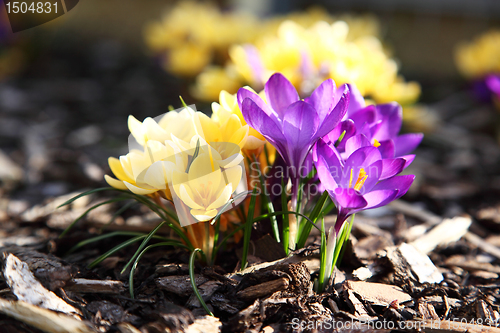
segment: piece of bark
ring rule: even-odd
[[[376,254],[378,251],[390,246],[395,246],[391,239],[378,235],[372,235],[361,239],[358,241],[354,247],[354,254],[360,259],[371,259],[375,258]]]
[[[438,320],[439,320],[439,316],[437,314],[433,305],[428,303],[419,303],[418,308],[419,311],[423,319]]]
[[[121,333],[141,333],[141,331],[129,323],[120,323],[116,325],[118,329]]]
[[[187,333],[219,333],[222,326],[220,319],[209,315],[203,317],[195,319],[193,323],[189,325],[185,331]]]
[[[5,253],[11,253],[21,260],[21,261],[26,263],[33,274],[40,282],[44,287],[52,291],[54,291],[65,286],[66,283],[72,279],[73,267],[59,258],[53,255],[43,253],[27,248],[14,247],[5,249]],[[4,254],[4,258],[6,258],[7,254]]]
[[[282,245],[278,243],[275,239],[268,234],[267,234],[262,237],[258,239],[254,242],[255,252],[252,254],[257,257],[261,258],[268,262],[281,259],[287,256],[284,250]]]
[[[427,255],[422,253],[413,246],[409,244],[402,243],[398,248],[403,257],[410,266],[413,273],[417,278],[420,283],[440,283],[443,279],[442,275]]]
[[[156,274],[161,275],[184,275],[188,273],[189,271],[189,266],[186,264],[180,263],[182,264],[171,264],[157,265],[156,268]]]
[[[474,260],[470,260],[465,257],[461,255],[455,255],[445,260],[445,265],[453,267],[454,266],[459,267],[468,271],[486,271],[498,274],[500,274],[500,266],[493,265],[489,263],[479,262]]]
[[[496,246],[484,241],[484,239],[476,235],[471,232],[467,232],[464,236],[465,239],[479,248],[485,252],[496,257],[498,259],[500,259],[500,249]]]
[[[208,281],[198,286],[198,290],[202,298],[206,303],[214,293],[220,289],[223,285],[221,282],[217,281]],[[187,307],[200,307],[201,305],[196,295],[192,294],[186,304]]]
[[[320,265],[320,260],[315,257],[304,257],[296,255],[293,255],[286,258],[277,260],[272,262],[267,262],[253,266],[247,268],[240,272],[232,273],[225,275],[229,278],[240,282],[244,275],[257,272],[265,269],[270,270],[274,267],[298,263],[303,263],[307,267],[311,274],[315,272],[319,271]]]
[[[113,294],[119,294],[125,290],[123,282],[114,280],[95,280],[79,278],[76,278],[66,285],[65,290],[71,291],[79,293],[90,293]]]
[[[169,276],[157,278],[155,281],[157,286],[162,289],[180,296],[190,296],[193,292],[191,284],[190,278],[187,274],[186,276]],[[195,280],[197,287],[204,283],[208,281],[208,279],[201,275],[195,274]]]
[[[78,314],[82,315],[80,311],[64,301],[52,292],[43,287],[30,270],[28,265],[12,254],[8,254],[5,260],[4,275],[6,281],[13,293],[17,296],[19,300],[44,308],[65,313]]]
[[[241,299],[249,301],[269,295],[277,291],[281,291],[287,289],[289,285],[289,280],[286,278],[281,278],[266,282],[256,285],[252,286],[238,292],[237,292],[236,296]]]
[[[62,313],[58,313],[21,301],[7,301],[0,298],[0,312],[43,331],[50,333],[94,333],[98,332],[91,327],[90,323],[81,321],[71,316]]]
[[[384,306],[389,306],[392,302],[397,301],[398,304],[413,300],[412,297],[408,294],[404,292],[399,287],[385,284],[360,281],[348,281],[343,284],[345,289],[353,292],[361,297],[364,301],[375,305]]]
[[[364,305],[355,294],[352,290],[346,289],[345,289],[344,293],[346,302],[350,307],[354,314],[357,320],[364,321],[372,321],[377,319],[377,317],[370,316],[367,311]]]
[[[420,237],[410,243],[412,245],[420,251],[427,254],[439,246],[443,246],[457,241],[466,234],[473,220],[468,216],[464,217],[460,216],[452,219],[446,219],[429,231]]]

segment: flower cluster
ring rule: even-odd
[[[276,240],[282,244],[286,252],[304,246],[313,225],[332,208],[324,208],[328,198],[337,210],[337,220],[322,248],[323,258],[318,290],[322,290],[339,255],[339,250],[349,235],[347,218],[360,211],[379,207],[403,196],[408,190],[415,177],[411,175],[399,175],[415,158],[409,153],[417,147],[422,139],[422,134],[399,134],[402,124],[402,108],[396,103],[367,105],[362,95],[354,84],[344,84],[338,87],[332,79],[324,80],[308,97],[302,98],[293,85],[282,73],[274,73],[266,83],[262,92],[257,93],[249,87],[241,88],[235,96],[222,90],[218,103],[213,103],[211,117],[186,106],[179,111],[171,111],[155,119],[147,118],[142,122],[130,115],[128,123],[131,134],[129,138],[129,153],[119,158],[109,158],[109,165],[116,178],[105,176],[107,182],[113,187],[135,195],[149,197],[161,204],[160,196],[175,206],[177,225],[170,224],[191,249],[201,248],[208,263],[212,263],[218,248],[218,232],[227,230],[227,222],[245,222],[239,229],[245,227],[242,267],[246,264],[250,234],[254,220],[269,220]],[[289,173],[276,176],[281,192],[272,196],[262,190],[269,186],[274,168],[284,166]],[[312,184],[321,189],[321,197],[310,197]],[[250,190],[254,193],[241,205]],[[277,223],[281,215],[281,228]]]
[[[463,76],[474,81],[474,86],[477,96],[484,100],[489,100],[492,94],[498,102],[500,99],[500,30],[492,30],[476,38],[473,42],[459,44],[455,53],[455,61],[458,68]]]
[[[214,218],[233,195],[245,191],[243,156],[241,149],[247,145],[254,148],[260,140],[250,135],[248,125],[243,125],[236,115],[223,115],[223,108],[219,104],[218,111],[219,117],[210,118],[201,112],[196,112],[190,107],[183,108],[180,112],[170,111],[158,119],[146,118],[142,123],[131,115],[128,122],[132,141],[130,152],[118,159],[111,157],[109,161],[110,168],[118,180],[106,175],[106,182],[117,189],[127,189],[139,195],[159,195],[166,199],[174,202],[182,226],[202,221],[208,221]]]
[[[230,61],[225,68],[209,68],[198,77],[194,92],[198,98],[213,98],[212,93],[206,82],[210,81],[223,84],[228,81],[227,86],[218,86],[219,89],[231,90],[239,79],[240,85],[247,84],[260,90],[272,73],[279,72],[286,76],[302,94],[309,94],[319,83],[330,77],[338,83],[355,83],[363,96],[369,96],[379,103],[394,101],[404,104],[412,104],[420,94],[420,86],[414,82],[406,83],[398,73],[398,66],[384,49],[379,38],[371,29],[361,30],[352,29],[348,23],[338,20],[331,24],[320,20],[308,28],[292,21],[285,21],[279,26],[276,35],[263,35],[251,44],[233,45],[229,50]]]
[[[412,183],[415,176],[396,176],[413,161],[414,155],[408,154],[417,147],[422,139],[422,134],[399,134],[402,123],[402,109],[397,103],[365,106],[364,98],[353,85],[346,85],[336,88],[334,81],[330,79],[325,81],[307,98],[301,100],[292,84],[282,74],[274,74],[265,85],[265,100],[246,89],[239,89],[238,98],[245,120],[271,143],[282,157],[286,165],[295,170],[301,170],[308,157],[312,156],[321,184],[328,193],[338,209],[336,232],[340,230],[347,217],[361,210],[379,207],[404,195]],[[292,209],[297,206],[297,196],[300,186],[300,178],[305,176],[298,173],[291,174],[292,186]]]

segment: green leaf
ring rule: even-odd
[[[76,219],[60,234],[59,238],[61,238],[65,236],[71,229],[74,225],[84,217],[91,211],[101,206],[112,203],[121,201],[126,200],[126,199],[122,197],[118,197],[120,198],[111,199],[100,203],[93,206],[88,209],[81,215]]]
[[[324,285],[325,274],[326,262],[326,256],[327,258],[326,251],[327,247],[325,230],[324,219],[322,219],[321,228],[321,236],[320,257],[320,269],[318,279],[318,293],[323,291]]]
[[[247,266],[247,259],[250,240],[251,233],[254,220],[254,214],[256,202],[257,194],[257,188],[254,188],[252,192],[247,215],[247,219],[245,223],[245,228],[243,242],[243,249],[241,263],[241,271]]]
[[[202,252],[199,248],[195,248],[197,249],[194,249],[190,256],[189,263],[189,270],[190,280],[193,291],[198,299],[200,303],[207,313],[208,315],[213,316],[215,316],[213,314],[208,307],[200,294],[197,287],[195,278],[194,273],[194,263],[196,252]]]
[[[141,235],[128,240],[116,246],[102,255],[100,256],[90,264],[89,264],[88,268],[92,268],[94,267],[113,254],[128,246],[145,238],[147,236],[145,235]]]
[[[99,188],[87,191],[80,194],[68,200],[62,204],[57,207],[58,208],[68,205],[72,203],[78,199],[85,196],[90,195],[97,192],[108,190],[117,190],[117,189],[110,187],[106,187],[102,188]]]
[[[121,272],[122,275],[126,270],[131,263],[132,265],[132,263],[142,250],[147,244],[154,235],[154,234],[167,222],[163,221],[160,223],[146,236],[141,244],[133,256],[129,261],[124,267]]]
[[[310,219],[312,220],[312,224],[310,223],[301,223],[301,227],[299,230],[300,234],[299,235],[299,239],[297,243],[297,248],[303,248],[308,238],[312,228],[314,224],[315,225],[323,210],[324,205],[328,198],[328,192],[325,191],[319,199],[312,211],[310,215]]]

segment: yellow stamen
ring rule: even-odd
[[[353,173],[353,169],[351,169],[350,174],[350,178],[348,187],[350,188],[352,187]]]
[[[377,148],[378,147],[381,145],[379,141],[375,139],[374,140],[373,146]]]
[[[355,184],[354,187],[355,190],[360,191],[362,186],[363,186],[368,176],[362,167],[359,172],[358,179],[357,179]],[[351,175],[352,173],[352,168],[351,170]]]

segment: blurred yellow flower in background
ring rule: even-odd
[[[456,64],[461,74],[468,78],[480,78],[490,73],[496,73],[500,72],[500,30],[491,30],[477,37],[471,42],[461,44],[456,48],[455,57]]]
[[[235,73],[230,85],[220,87],[226,80],[218,80],[214,87],[205,82],[207,73],[214,73],[214,69],[201,73],[195,85],[196,97],[214,99],[218,89],[224,89],[231,93],[236,93],[234,81],[239,78],[240,86],[247,84],[258,90],[262,89],[264,83],[274,72],[280,72],[288,78],[301,94],[307,95],[321,82],[328,78],[333,78],[337,85],[345,83],[354,83],[363,95],[370,97],[379,103],[394,101],[404,104],[414,103],[420,94],[420,86],[415,82],[406,83],[398,73],[398,65],[384,48],[377,34],[376,25],[371,23],[361,24],[362,18],[356,20],[349,18],[354,30],[351,34],[349,23],[342,21],[335,21],[331,24],[325,21],[320,21],[307,28],[291,20],[284,21],[279,25],[276,34],[264,34],[251,44],[232,45],[229,50],[230,62],[226,64],[225,70],[220,69],[218,73]],[[370,23],[374,19],[367,19]]]

